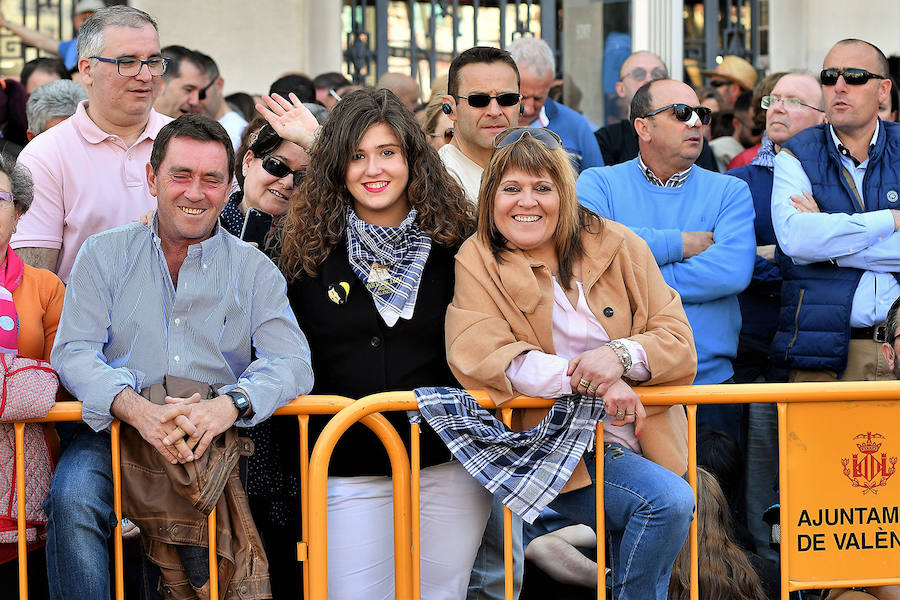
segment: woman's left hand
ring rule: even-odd
[[[615,426],[622,426],[634,423],[636,435],[640,437],[646,415],[645,410],[638,396],[631,387],[620,378],[610,386],[603,397],[607,414],[613,415],[616,419],[610,423]]]
[[[604,396],[610,386],[621,378],[624,372],[623,366],[614,350],[606,345],[595,349],[584,352],[570,360],[567,375],[571,376],[571,385],[573,392],[581,393],[590,397]]]

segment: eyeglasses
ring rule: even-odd
[[[271,155],[267,155],[262,158],[261,164],[263,169],[272,176],[279,178],[283,178],[289,174],[293,174],[293,183],[294,187],[298,187],[302,182],[306,175],[306,170],[293,170],[285,163],[280,159]]]
[[[493,147],[498,149],[515,143],[521,140],[526,134],[536,140],[540,142],[546,147],[551,150],[562,146],[561,138],[554,132],[544,128],[538,127],[511,127],[502,131],[496,135],[493,141]]]
[[[690,122],[695,113],[701,125],[706,125],[710,123],[712,111],[708,108],[702,106],[692,107],[686,104],[679,103],[664,106],[648,113],[641,118],[651,117],[668,110],[672,109],[675,117],[678,121],[685,122]],[[697,123],[689,123],[692,126]]]
[[[817,107],[803,103],[799,99],[790,97],[782,97],[774,95],[768,95],[761,98],[760,107],[767,110],[780,102],[785,109],[794,109],[800,106],[806,107],[820,112],[824,112],[823,110]]]
[[[638,67],[622,76],[621,80],[629,76],[634,79],[640,81],[645,80],[648,76],[648,70]],[[650,80],[666,79],[668,76],[666,69],[658,67],[649,71]]]
[[[0,191],[0,201],[4,201],[15,204],[14,203],[15,201],[14,196],[12,192],[6,192]]]
[[[163,57],[159,57],[143,60],[131,57],[113,59],[97,56],[89,57],[104,63],[116,64],[119,76],[130,77],[137,77],[145,64],[151,76],[161,76],[165,74],[171,59]]]
[[[456,96],[457,99],[463,99],[467,101],[470,107],[475,108],[483,108],[488,106],[491,100],[496,99],[499,106],[506,107],[510,107],[520,103],[521,97],[519,93],[511,92],[507,92],[493,96],[483,93],[477,93],[466,96]]]
[[[208,84],[204,87],[200,89],[198,93],[198,97],[199,101],[203,101],[206,99],[208,90],[216,83],[218,77],[216,77]]]
[[[854,68],[841,69],[831,68],[821,70],[820,77],[820,81],[822,85],[829,86],[835,85],[839,77],[843,76],[845,83],[849,85],[862,85],[866,83],[871,79],[886,79],[886,77],[872,73],[864,69]]]
[[[437,132],[427,134],[433,138],[438,138],[442,137],[444,139],[445,143],[449,143],[452,139],[454,134],[454,128],[446,128],[443,133]]]
[[[733,82],[726,80],[710,80],[709,85],[717,89],[724,86],[731,85]]]

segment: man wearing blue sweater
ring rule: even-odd
[[[554,101],[547,96],[555,76],[555,60],[553,52],[549,45],[543,40],[531,37],[520,37],[508,46],[508,50],[515,61],[520,75],[520,91],[522,95],[522,111],[518,125],[526,126],[543,127],[555,132],[561,138],[564,147],[575,159],[576,166],[579,173],[586,168],[604,166],[602,154],[593,132],[593,128],[583,116],[570,108]]]
[[[614,166],[587,170],[578,178],[577,189],[580,202],[600,215],[628,226],[647,242],[666,280],[680,295],[693,330],[698,357],[697,384],[717,384],[731,381],[741,322],[737,295],[750,283],[756,252],[753,205],[748,187],[743,181],[693,166],[701,148],[700,120],[707,120],[709,113],[699,105],[699,99],[690,87],[678,81],[665,79],[648,82],[639,89],[631,102],[631,119],[639,140],[640,153],[636,159]],[[702,406],[700,413],[701,421],[740,440],[740,405]]]

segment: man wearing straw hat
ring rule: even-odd
[[[714,71],[700,71],[705,76],[709,76],[709,85],[715,88],[725,103],[721,110],[732,110],[735,102],[740,94],[745,91],[752,90],[757,80],[757,71],[747,60],[735,55],[726,55]]]

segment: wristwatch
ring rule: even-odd
[[[230,396],[235,407],[238,411],[238,417],[242,419],[247,419],[252,417],[255,413],[248,397],[245,393],[237,389],[236,389],[226,393],[226,395]]]

